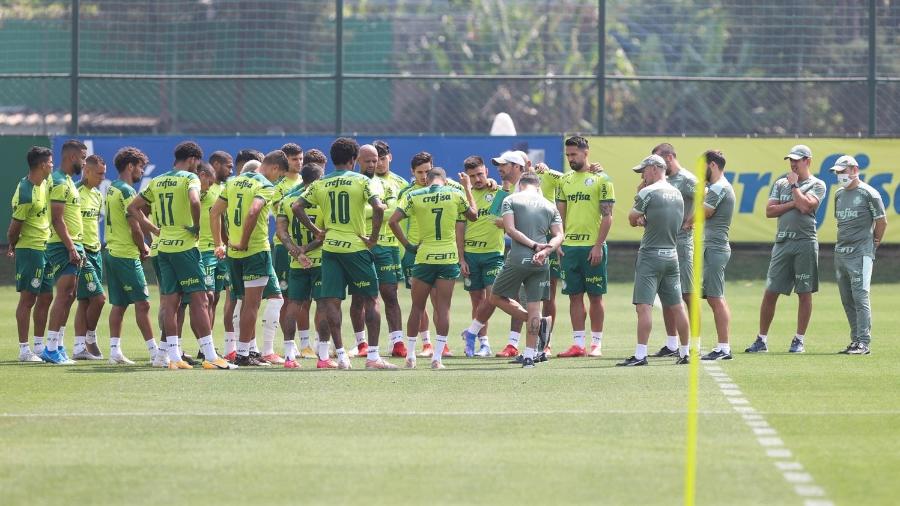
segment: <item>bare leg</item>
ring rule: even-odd
[[[605,308],[602,295],[590,295],[588,296],[590,308],[591,330],[593,332],[603,332],[605,314]],[[582,330],[584,327],[582,324]]]
[[[19,301],[17,305],[16,312],[17,327],[19,343],[28,343],[30,338],[29,334],[30,314],[38,298],[36,294],[26,291],[20,292]],[[37,333],[37,327],[34,332]]]
[[[767,335],[772,321],[774,317],[777,301],[780,294],[766,290],[763,297],[760,308],[760,318],[759,335]]]
[[[799,302],[798,311],[797,335],[805,335],[812,313],[812,293],[798,293]]]
[[[717,333],[718,343],[723,344],[729,344],[730,309],[725,298],[713,297],[708,297],[707,301],[713,312],[716,329]]]

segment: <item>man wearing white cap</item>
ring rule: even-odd
[[[875,251],[881,242],[887,226],[884,206],[879,192],[859,179],[859,165],[852,156],[841,156],[830,170],[836,174],[839,188],[836,192],[834,213],[837,223],[837,239],[834,258],[837,284],[850,327],[851,343],[841,354],[869,355],[871,323],[870,287]]]
[[[773,319],[779,294],[790,295],[792,290],[797,293],[799,299],[797,329],[789,349],[790,353],[801,353],[805,351],[803,339],[812,313],[812,294],[818,290],[818,244],[816,232],[816,212],[826,192],[826,187],[823,181],[813,176],[810,171],[812,155],[810,148],[804,145],[795,145],[783,159],[790,160],[791,171],[775,182],[770,193],[766,211],[767,218],[777,218],[777,232],[768,270],[766,287],[760,309],[760,324],[758,337],[744,352],[767,352],[767,334]]]
[[[680,340],[676,364],[687,364],[689,360],[689,333],[686,313],[682,300],[679,263],[676,245],[678,232],[683,226],[684,202],[680,191],[665,179],[666,161],[658,155],[650,155],[632,170],[641,174],[644,184],[636,196],[634,206],[628,216],[631,227],[643,226],[644,230],[635,267],[633,302],[638,316],[636,349],[634,355],[616,365],[630,367],[647,365],[647,345],[652,327],[652,308],[658,294],[665,314],[675,324]]]

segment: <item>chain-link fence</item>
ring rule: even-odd
[[[497,112],[509,112],[520,134],[572,132],[650,135],[733,135],[900,136],[900,3],[893,0],[645,0],[303,0],[91,0],[69,1],[9,0],[0,4],[0,133],[180,133],[189,134],[374,133],[487,133]]]

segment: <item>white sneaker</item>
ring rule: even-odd
[[[160,349],[153,358],[151,366],[157,368],[168,368],[169,362],[168,353],[164,350]]]
[[[31,349],[27,349],[19,353],[18,360],[19,362],[38,363],[43,361],[38,355],[31,351]]]
[[[111,353],[108,363],[112,365],[134,365],[135,363],[123,355],[122,353],[114,354]]]
[[[359,356],[357,347],[353,347],[346,350],[347,356],[351,358],[355,358]]]
[[[347,370],[348,370],[352,369],[352,365],[349,359],[347,359],[343,361],[338,360],[338,369]]]
[[[94,355],[85,347],[73,351],[73,358],[76,360],[102,360],[102,357]]]
[[[45,348],[45,346],[43,345],[34,345],[34,353],[39,356],[42,355]]]

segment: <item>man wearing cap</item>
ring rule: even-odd
[[[593,173],[588,162],[589,146],[586,138],[579,136],[573,136],[565,140],[565,154],[571,170],[560,179],[557,194],[557,206],[564,223],[565,237],[559,252],[563,286],[562,293],[570,297],[570,316],[573,332],[573,345],[558,357],[602,356],[601,345],[604,317],[603,295],[607,290],[607,249],[606,240],[612,224],[612,214],[615,197],[612,181],[606,173]],[[585,326],[587,315],[583,298],[586,292],[588,296],[591,321],[591,348],[589,354],[585,349]]]
[[[744,352],[767,352],[767,334],[774,315],[779,294],[790,295],[792,290],[797,293],[799,299],[797,329],[789,349],[790,353],[801,353],[805,351],[803,339],[812,313],[812,294],[818,290],[818,247],[815,214],[827,190],[824,182],[812,175],[810,169],[812,154],[810,148],[804,145],[795,145],[784,159],[790,161],[791,172],[775,182],[770,193],[766,211],[767,218],[777,218],[777,231],[767,275],[767,282],[760,309],[760,325],[758,337]]]
[[[834,213],[837,223],[837,239],[834,258],[837,282],[842,302],[850,327],[851,342],[847,348],[839,353],[859,355],[869,354],[871,324],[870,287],[875,252],[883,237],[887,226],[884,206],[879,192],[859,179],[859,165],[853,157],[845,155],[839,158],[830,170],[836,174],[839,188],[836,192]]]
[[[666,161],[658,155],[650,155],[632,170],[641,174],[643,185],[635,198],[635,204],[628,216],[630,225],[634,227],[643,226],[644,230],[635,267],[633,299],[638,318],[637,331],[637,343],[634,355],[616,365],[630,367],[647,365],[647,345],[652,327],[652,308],[658,294],[665,315],[674,322],[680,339],[676,364],[688,364],[689,340],[687,316],[682,300],[679,265],[676,247],[678,231],[682,228],[684,213],[684,202],[680,191],[665,179]]]

